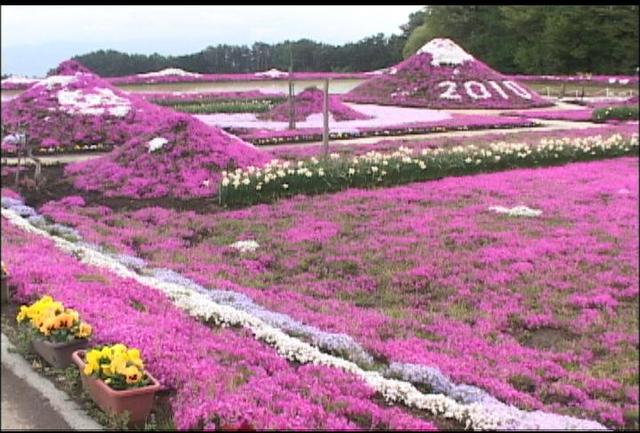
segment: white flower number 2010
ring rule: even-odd
[[[476,81],[468,81],[463,83],[464,88],[468,96],[473,99],[490,99],[493,95],[484,83]],[[442,99],[461,100],[462,96],[457,93],[457,83],[452,81],[442,81],[436,86],[440,88],[445,88],[445,90],[439,97]],[[532,99],[532,95],[524,88],[514,81],[508,80],[502,81],[502,86],[518,97],[525,99]],[[497,81],[487,81],[492,90],[504,99],[509,99],[509,96]]]

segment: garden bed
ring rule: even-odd
[[[140,348],[147,367],[173,394],[169,401],[175,426],[180,429],[220,427],[246,421],[254,428],[414,428],[423,429],[433,427],[429,422],[396,408],[379,405],[374,399],[374,392],[351,375],[326,367],[289,363],[241,329],[223,329],[193,320],[177,308],[161,293],[93,266],[78,263],[76,258],[58,251],[50,241],[21,231],[2,218],[2,250],[13,279],[18,284],[17,299],[24,302],[46,293],[77,309],[94,327],[93,344],[108,344],[116,341]]]
[[[555,168],[527,169],[436,181],[374,191],[355,190],[312,198],[300,197],[272,205],[216,214],[214,219],[206,215],[153,208],[125,212],[90,206],[47,205],[41,210],[59,222],[72,224],[88,240],[122,253],[138,255],[155,266],[176,270],[211,288],[225,288],[248,295],[258,304],[329,332],[347,333],[379,360],[437,367],[457,381],[476,385],[502,400],[530,409],[542,408],[582,417],[595,417],[613,427],[637,426],[632,410],[637,404],[637,316],[632,315],[638,294],[638,269],[633,252],[637,237],[637,158],[622,158],[605,161],[577,163]],[[540,217],[510,217],[489,211],[489,206],[518,204],[542,210]],[[254,253],[236,254],[228,246],[239,239],[255,239],[260,246]],[[537,338],[555,332],[562,338]],[[558,268],[568,280],[557,280]]]

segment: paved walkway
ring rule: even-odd
[[[56,388],[50,380],[35,372],[27,361],[20,355],[9,350],[15,348],[3,333],[1,339],[1,388],[0,392],[1,408],[1,430],[18,430],[34,429],[43,430],[102,430],[101,426],[91,418],[64,392]]]
[[[63,419],[51,406],[43,397],[39,392],[27,384],[2,364],[1,373],[1,426],[2,430],[11,429],[30,430],[34,429],[69,430],[70,426]]]

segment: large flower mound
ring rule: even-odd
[[[324,92],[315,87],[309,87],[299,94],[295,96],[295,121],[305,121],[310,115],[317,114],[321,114],[323,110]],[[359,120],[371,119],[371,117],[352,109],[342,102],[338,96],[330,94],[328,111],[336,121]],[[285,102],[278,105],[268,112],[262,114],[256,117],[266,120],[281,121],[288,121],[289,117],[289,103]]]
[[[530,89],[492,69],[466,52],[452,41],[448,39],[433,39],[412,56],[382,74],[368,80],[351,90],[343,99],[351,102],[436,108],[497,108],[528,108],[552,105]]]
[[[106,196],[123,196],[137,198],[152,198],[169,196],[179,198],[211,196],[216,193],[221,170],[260,164],[270,159],[268,155],[245,142],[216,128],[210,127],[193,117],[149,105],[145,111],[138,113],[141,121],[128,141],[103,157],[66,166],[65,174],[73,178],[75,187],[83,190],[103,192]]]
[[[128,138],[128,125],[133,123],[136,111],[132,99],[129,95],[89,72],[76,62],[68,61],[61,64],[55,73],[33,85],[18,97],[7,102],[2,107],[2,123],[5,135],[23,131],[37,150],[49,151],[54,150],[68,150],[91,147],[108,147],[122,143]],[[6,148],[6,140],[3,140],[3,151],[11,150]]]

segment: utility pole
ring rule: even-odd
[[[289,72],[289,92],[288,96],[289,108],[289,129],[295,129],[295,116],[294,93],[293,70],[293,58],[291,44],[289,44],[290,59]]]

